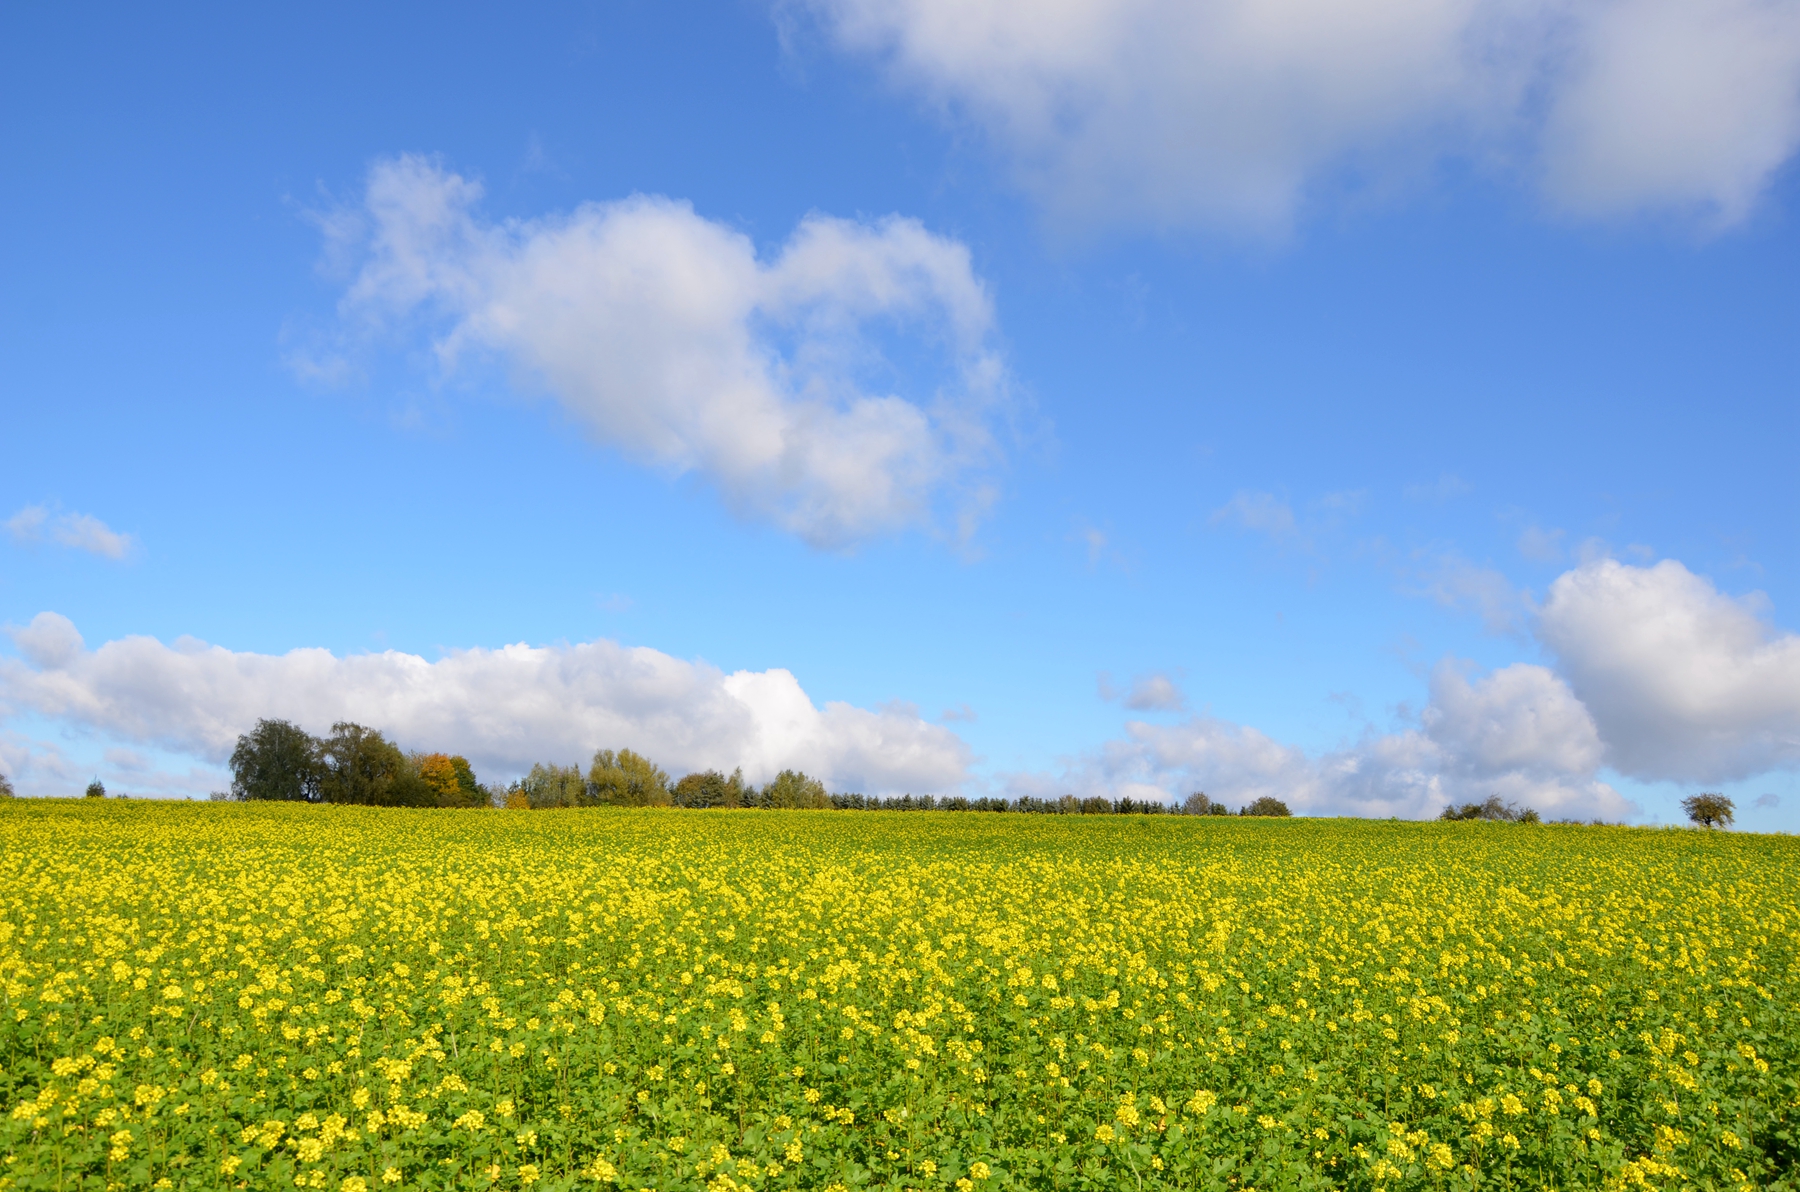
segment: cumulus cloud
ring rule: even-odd
[[[99,519],[87,514],[57,512],[45,505],[32,505],[20,510],[4,524],[15,541],[23,543],[49,542],[116,560],[124,559],[136,545],[132,535],[116,532]]]
[[[185,637],[169,645],[148,637],[124,637],[89,651],[68,619],[46,611],[12,634],[23,658],[0,658],[0,714],[28,713],[123,744],[147,745],[219,763],[258,717],[289,719],[319,733],[336,720],[354,720],[389,732],[406,747],[456,750],[487,772],[516,775],[538,761],[580,761],[598,747],[631,747],[675,771],[742,766],[751,781],[764,781],[783,768],[802,768],[837,789],[876,793],[952,791],[964,781],[971,754],[960,737],[898,705],[871,711],[838,701],[817,707],[788,670],[724,672],[713,666],[603,640],[573,645],[459,650],[435,661],[397,651],[341,658],[323,649],[299,649],[280,656],[237,652]]]
[[[1072,763],[1062,776],[1020,775],[1012,783],[1021,794],[1063,789],[1173,801],[1196,789],[1238,805],[1266,795],[1281,799],[1299,813],[1427,817],[1447,805],[1495,796],[1553,817],[1622,816],[1632,809],[1625,799],[1597,777],[1604,753],[1594,722],[1563,681],[1544,667],[1518,663],[1471,681],[1465,666],[1446,660],[1431,677],[1431,698],[1414,729],[1370,736],[1336,750],[1313,753],[1276,740],[1254,728],[1199,714],[1171,726],[1132,721],[1123,737]]]
[[[772,521],[820,548],[841,548],[906,527],[950,524],[965,533],[994,496],[989,474],[998,454],[986,421],[1008,391],[1007,371],[996,347],[991,299],[964,246],[897,215],[867,222],[809,215],[776,253],[765,259],[745,234],[702,217],[683,201],[640,195],[535,220],[492,222],[477,213],[481,186],[414,155],[379,163],[370,174],[363,209],[322,220],[335,254],[361,254],[361,266],[341,305],[348,326],[380,330],[420,317],[437,328],[436,353],[447,370],[472,354],[487,354],[509,365],[522,387],[547,391],[600,440],[647,464],[707,477],[740,513]]]
[[[1608,764],[1624,774],[1649,780],[1727,781],[1800,764],[1800,635],[1774,629],[1761,597],[1733,598],[1673,559],[1642,567],[1598,558],[1562,575],[1552,585],[1536,623],[1537,638],[1555,655],[1558,669],[1592,714],[1606,745]]]
[[[1383,187],[1450,157],[1511,170],[1536,181],[1550,205],[1586,217],[1662,208],[1695,213],[1719,225],[1740,220],[1800,140],[1800,6],[1789,0],[1371,0],[1352,5],[1326,0],[1074,0],[1049,6],[1018,0],[791,0],[816,16],[837,46],[881,61],[899,82],[987,132],[1029,190],[1062,220],[1281,231],[1313,190],[1352,179]]]

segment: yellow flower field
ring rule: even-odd
[[[837,1189],[1775,1188],[1800,1181],[1794,1062],[1800,855],[1791,839],[1679,831],[1220,818],[827,812],[409,811],[286,805],[13,802],[0,808],[0,1188],[657,1189]]]

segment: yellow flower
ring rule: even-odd
[[[519,1166],[518,1175],[521,1185],[527,1187],[539,1180],[539,1171],[535,1164],[526,1164]]]
[[[970,1179],[979,1180],[983,1180],[988,1178],[991,1173],[988,1165],[981,1161],[976,1161],[970,1165],[969,1172]]]

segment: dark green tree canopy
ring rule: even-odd
[[[745,784],[740,767],[729,778],[715,770],[688,774],[676,784],[671,793],[673,806],[693,808],[736,808],[746,806],[752,801],[749,796],[755,793]]]
[[[1263,816],[1284,817],[1291,816],[1291,812],[1287,804],[1279,799],[1265,795],[1254,800],[1243,808],[1239,814],[1245,816]]]
[[[104,798],[106,794],[106,790],[102,782],[96,778],[87,787],[85,793],[85,798]]]
[[[435,795],[402,751],[378,731],[348,721],[333,724],[331,735],[319,743],[321,770],[319,785],[321,801],[329,803],[422,807],[435,805]]]
[[[233,776],[232,795],[239,800],[277,800],[319,802],[321,773],[320,743],[303,729],[285,720],[259,719],[252,731],[240,736],[229,761]]]

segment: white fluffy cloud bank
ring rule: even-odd
[[[1011,158],[1025,184],[1059,215],[1075,219],[1279,230],[1315,185],[1352,176],[1378,185],[1451,156],[1531,177],[1553,207],[1595,217],[1657,208],[1697,214],[1717,225],[1740,220],[1800,140],[1800,4],[1793,0],[1144,0],[792,0],[817,15],[836,44],[882,60],[900,81],[985,129]]]
[[[1173,724],[1129,721],[1123,737],[1072,763],[1061,776],[1025,775],[1012,780],[1021,793],[1101,792],[1168,800],[1198,789],[1237,803],[1272,794],[1302,813],[1428,816],[1448,804],[1499,798],[1553,817],[1625,817],[1633,807],[1600,776],[1607,770],[1641,780],[1715,784],[1800,766],[1800,636],[1773,628],[1761,597],[1733,598],[1672,559],[1642,568],[1602,557],[1567,572],[1555,580],[1530,629],[1556,666],[1518,663],[1472,678],[1468,668],[1447,659],[1432,674],[1428,702],[1413,726],[1317,753],[1284,744],[1251,727],[1199,714]]]
[[[321,733],[335,720],[354,720],[389,732],[403,747],[461,752],[492,778],[521,773],[537,761],[582,762],[597,748],[630,747],[674,772],[741,766],[751,781],[764,781],[785,767],[804,769],[837,790],[944,792],[962,784],[971,758],[959,736],[897,706],[872,712],[843,702],[816,706],[788,670],[734,672],[608,641],[551,647],[515,646],[455,651],[436,661],[400,652],[341,657],[322,649],[301,649],[282,655],[235,652],[186,637],[168,645],[149,637],[126,637],[89,651],[73,623],[56,613],[43,613],[11,633],[20,658],[0,658],[0,715],[28,714],[88,731],[103,740],[146,745],[219,763],[259,717],[288,719]],[[19,763],[28,759],[25,741],[10,745]]]
[[[868,222],[809,215],[776,254],[764,259],[747,236],[672,199],[641,195],[536,220],[492,222],[478,214],[479,185],[414,155],[382,162],[371,171],[363,207],[325,221],[339,252],[361,253],[362,265],[341,306],[351,326],[387,328],[420,316],[437,331],[437,357],[447,369],[473,353],[498,357],[525,389],[548,392],[601,441],[655,467],[705,476],[740,514],[772,521],[817,546],[833,550],[911,526],[967,528],[993,495],[988,475],[997,455],[987,418],[1006,397],[1008,373],[993,340],[993,306],[964,246],[897,215]]]
[[[1764,599],[1729,597],[1673,559],[1639,568],[1608,559],[1593,562],[1560,576],[1551,587],[1535,631],[1599,726],[1610,766],[1633,777],[1720,783],[1800,764],[1800,636],[1772,627]]]

